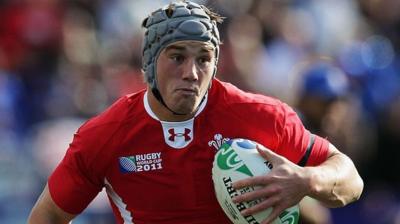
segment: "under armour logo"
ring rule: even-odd
[[[168,131],[169,135],[170,134],[168,139],[171,141],[175,141],[175,137],[184,137],[185,142],[191,140],[191,138],[189,134],[190,134],[191,130],[189,128],[185,128],[184,131],[184,133],[175,133],[175,129],[174,128],[170,128]]]

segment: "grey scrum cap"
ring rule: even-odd
[[[146,29],[142,52],[143,54],[142,68],[145,73],[146,80],[152,89],[157,89],[156,72],[156,67],[157,59],[161,51],[169,45],[174,42],[185,40],[197,40],[211,43],[215,48],[216,64],[218,60],[220,40],[219,34],[215,20],[212,20],[203,7],[198,4],[188,1],[172,3],[153,12],[148,18],[144,20],[143,25]],[[214,71],[214,76],[216,72],[216,65]],[[172,13],[167,12],[170,8]]]

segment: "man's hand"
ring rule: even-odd
[[[284,210],[297,204],[302,200],[302,198],[308,194],[310,190],[309,183],[310,182],[305,169],[293,163],[285,158],[258,144],[257,149],[261,156],[272,164],[273,168],[268,174],[260,176],[248,178],[238,181],[233,184],[233,188],[240,189],[249,186],[262,186],[259,189],[233,198],[233,201],[236,203],[258,199],[262,199],[264,200],[260,203],[243,211],[242,214],[245,215],[253,214],[267,209],[272,207],[273,209],[269,217],[263,221],[263,224],[269,223],[276,219]]]

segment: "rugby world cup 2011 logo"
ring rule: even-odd
[[[120,171],[123,173],[145,172],[152,171],[161,170],[163,167],[162,161],[161,152],[149,152],[151,153],[138,154],[130,156],[127,156],[119,157],[119,163]]]
[[[249,169],[240,158],[231,145],[234,142],[230,140],[230,141],[223,143],[218,152],[217,158],[217,166],[222,170],[234,170],[244,174],[248,176],[253,176],[252,172]]]
[[[119,160],[120,168],[121,172],[126,173],[131,172],[135,172],[137,168],[136,165],[136,163],[135,156],[131,156],[127,157],[120,157]]]

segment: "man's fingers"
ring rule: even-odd
[[[265,187],[267,188],[263,188],[259,189],[237,196],[232,199],[234,203],[238,203],[242,202],[255,200],[259,199],[268,198],[278,194],[281,192],[279,188],[273,187]]]
[[[250,186],[262,185],[266,185],[269,183],[269,179],[268,175],[263,175],[261,176],[251,177],[240,180],[233,183],[233,188],[238,189]]]
[[[267,209],[272,207],[279,202],[279,199],[276,197],[270,197],[259,203],[242,211],[241,214],[245,216],[257,213],[262,211],[267,210]]]
[[[250,201],[263,198],[265,194],[262,190],[257,190],[237,196],[231,199],[235,203],[245,202],[246,201]]]
[[[281,156],[277,154],[269,149],[259,144],[257,144],[257,150],[262,157],[266,160],[270,162],[274,165],[274,163],[278,161],[279,160]]]

